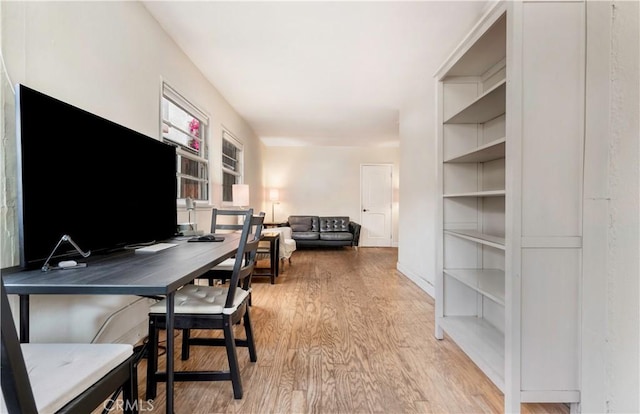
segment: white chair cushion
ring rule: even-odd
[[[225,303],[228,292],[228,287],[191,285],[186,285],[175,293],[174,306],[174,312],[185,314],[232,314],[237,308],[249,295],[250,291],[243,290],[240,287],[236,288],[234,302],[232,308],[224,308]],[[166,313],[166,298],[149,307],[151,313]]]
[[[37,344],[27,343],[20,346],[22,350],[37,409],[41,413],[52,413],[57,411],[83,392],[132,355],[133,347],[128,344]],[[1,405],[6,412],[4,398]]]
[[[217,265],[213,268],[214,271],[217,270],[232,271],[235,264],[235,258],[229,258]]]

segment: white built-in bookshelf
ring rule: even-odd
[[[439,172],[440,197],[438,239],[438,273],[436,279],[436,338],[453,340],[505,395],[505,412],[519,412],[521,402],[564,402],[577,405],[580,397],[578,375],[579,293],[581,241],[582,123],[584,96],[584,56],[579,52],[584,49],[584,4],[579,2],[532,2],[497,2],[453,52],[437,73]]]

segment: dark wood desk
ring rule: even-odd
[[[224,242],[198,243],[187,243],[186,238],[171,240],[176,246],[154,253],[138,253],[127,251],[108,256],[92,258],[86,268],[58,270],[43,272],[40,269],[15,273],[2,276],[8,294],[20,294],[20,335],[22,343],[28,341],[29,333],[29,295],[38,294],[99,294],[122,295],[164,295],[167,299],[167,332],[172,332],[174,324],[174,294],[176,290],[236,253],[240,234],[237,234],[225,234]],[[166,351],[166,413],[173,414],[174,368],[174,335],[167,334]]]

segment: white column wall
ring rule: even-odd
[[[582,298],[582,365],[581,379],[582,411],[586,413],[616,412],[633,413],[640,412],[640,266],[640,140],[640,27],[640,7],[638,2],[611,1],[607,2],[588,2],[587,7],[587,88],[585,166],[583,283]]]
[[[437,146],[435,118],[436,114],[435,81],[427,77],[418,97],[400,111],[400,139],[401,143],[400,166],[401,181],[399,234],[400,240],[397,269],[407,276],[433,297],[435,297],[436,247],[437,212],[437,197],[438,191],[436,179]]]
[[[636,2],[617,1],[613,3],[612,24],[611,78],[612,82],[611,106],[610,167],[609,181],[611,194],[608,262],[611,266],[608,272],[608,357],[607,376],[610,380],[607,390],[608,409],[612,412],[640,412],[640,196],[640,19],[640,4]]]

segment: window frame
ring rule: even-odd
[[[231,199],[225,201],[225,188],[224,181],[225,174],[229,174],[235,176],[236,180],[235,184],[244,184],[244,144],[230,132],[227,129],[223,127],[221,144],[221,189],[222,187],[221,196],[221,201],[223,205],[228,206],[234,205],[233,204],[231,189],[228,190],[230,194]],[[225,157],[229,157],[224,152],[225,141],[229,143],[235,147],[238,155],[234,161],[236,162],[236,170],[226,167]]]
[[[161,141],[176,147],[177,161],[176,181],[178,190],[178,203],[186,203],[186,197],[182,191],[182,180],[188,180],[196,183],[200,186],[199,197],[193,199],[200,203],[211,204],[211,191],[209,151],[210,139],[210,117],[202,110],[181,94],[163,79],[161,85],[160,108],[160,137]],[[174,124],[170,119],[166,119],[164,110],[165,100],[174,105],[191,117],[199,121],[199,136],[194,135],[186,129]],[[173,128],[186,136],[198,140],[199,144],[197,150],[190,146],[172,139],[165,136],[165,126]],[[182,158],[195,162],[198,176],[182,172]]]

